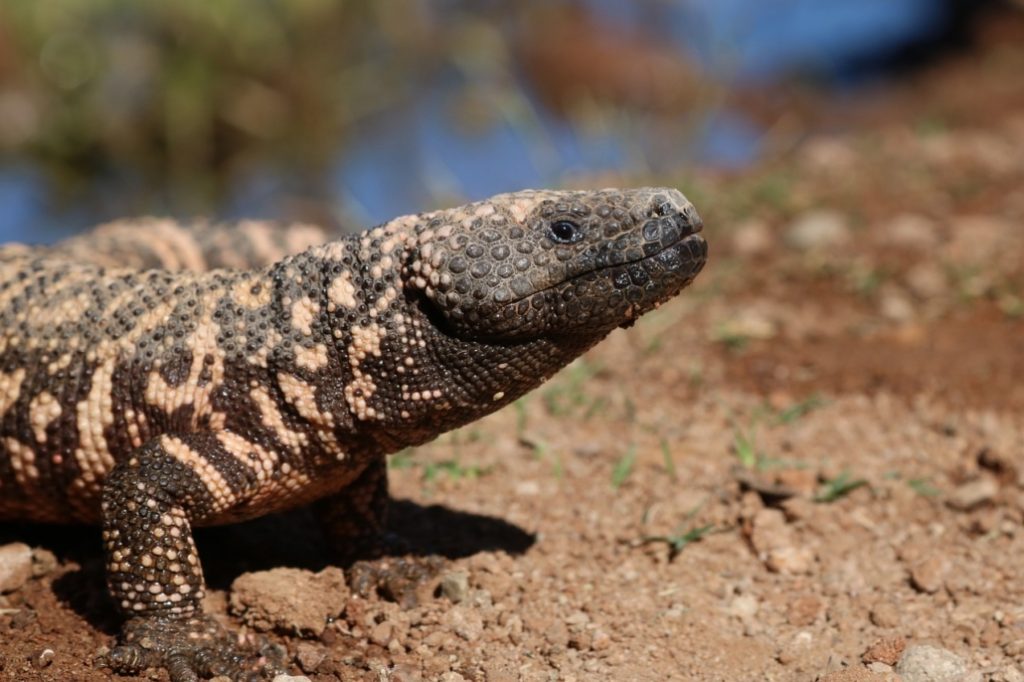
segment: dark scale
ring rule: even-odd
[[[190,531],[193,527],[237,521],[312,502],[342,560],[374,559],[388,550],[381,537],[388,498],[385,455],[475,420],[519,398],[608,334],[680,292],[699,273],[707,254],[699,217],[683,196],[671,188],[566,192],[522,192],[424,215],[399,218],[368,233],[303,249],[324,236],[308,226],[275,231],[263,224],[188,227],[157,220],[115,223],[50,248],[0,252],[0,519],[100,522],[106,547],[108,588],[126,623],[105,664],[125,675],[162,667],[177,682],[224,674],[234,679],[267,678],[283,669],[278,659],[246,647],[202,612],[203,576]],[[390,578],[363,562],[352,577],[359,586]]]

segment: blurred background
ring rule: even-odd
[[[872,107],[892,84],[950,52],[971,50],[1014,4],[964,0],[582,0],[386,2],[362,0],[179,0],[173,3],[130,0],[5,0],[0,6],[0,239],[45,243],[102,221],[141,213],[219,219],[254,217],[309,220],[345,229],[369,226],[397,215],[526,187],[658,182],[700,194],[696,173],[734,173],[788,154],[813,132],[870,124]],[[907,124],[924,128],[943,124],[920,109]]]

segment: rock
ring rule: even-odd
[[[910,298],[900,287],[891,285],[885,285],[880,293],[879,308],[882,315],[888,319],[898,321],[906,321],[914,317],[914,305]]]
[[[536,496],[540,494],[541,490],[540,484],[536,481],[532,480],[519,481],[515,486],[515,494],[519,496],[528,497]]]
[[[279,674],[273,678],[272,682],[312,682],[309,678],[305,676],[293,676],[285,674]]]
[[[1015,459],[1004,452],[995,448],[986,446],[980,450],[977,456],[977,462],[978,466],[991,474],[1000,484],[1024,488],[1024,468],[1020,468]]]
[[[32,551],[32,569],[33,577],[39,578],[53,572],[58,567],[58,561],[55,555],[50,550],[43,548],[34,548]]]
[[[306,642],[302,642],[298,645],[295,658],[301,669],[307,673],[314,673],[326,657],[327,651],[322,647]]]
[[[982,678],[979,672],[971,671],[966,661],[954,653],[944,649],[928,645],[915,645],[907,648],[894,670],[903,678],[904,682],[980,682]]]
[[[803,501],[810,502],[809,498],[812,497],[818,486],[817,472],[809,468],[782,468],[776,471],[775,479],[780,487],[794,491]],[[789,519],[789,510],[783,506],[783,510]]]
[[[867,664],[878,662],[882,663],[888,666],[893,666],[899,661],[906,647],[906,641],[903,637],[897,636],[898,637],[885,638],[879,639],[867,649],[861,657],[863,662]]]
[[[786,524],[783,512],[775,509],[760,509],[755,514],[751,522],[750,541],[759,557],[770,571],[786,574],[798,574],[809,573],[814,563],[814,553],[810,548],[801,546],[791,528]]]
[[[824,601],[819,597],[815,595],[803,595],[797,597],[790,602],[786,610],[787,621],[790,625],[801,627],[814,624],[818,619],[824,615],[826,606]]]
[[[727,609],[729,613],[744,621],[753,618],[757,613],[759,609],[759,600],[753,595],[748,593],[736,596],[730,603]]]
[[[751,308],[746,308],[736,312],[734,316],[724,321],[714,332],[718,340],[740,339],[749,340],[762,340],[774,338],[779,332],[779,327],[776,321],[770,317],[763,311]]]
[[[27,544],[15,542],[0,547],[0,593],[13,592],[19,589],[33,576],[32,555],[32,549]]]
[[[808,497],[801,497],[797,496],[785,500],[779,504],[789,522],[806,520],[812,517],[817,511],[815,503]]]
[[[788,643],[784,644],[776,655],[776,660],[781,664],[785,666],[793,665],[805,659],[816,651],[813,635],[807,631],[800,631],[793,636]]]
[[[916,214],[902,213],[892,218],[882,231],[886,244],[912,249],[925,250],[933,248],[939,243],[939,235],[935,223],[927,217]]]
[[[960,485],[952,492],[947,500],[947,504],[952,508],[961,511],[969,511],[989,502],[999,493],[998,483],[992,478],[986,476]]]
[[[752,256],[762,254],[770,249],[774,241],[772,233],[767,224],[760,220],[752,219],[744,222],[737,226],[732,236],[733,246],[739,256]]]
[[[1018,231],[1018,226],[1002,218],[985,215],[966,215],[951,218],[949,232],[951,239],[942,249],[942,254],[946,260],[959,264],[970,264],[990,267],[993,260],[997,260],[1001,252],[1005,253],[1009,249],[1014,236]]]
[[[484,627],[482,618],[477,612],[460,606],[456,606],[448,611],[443,618],[443,622],[462,639],[468,642],[474,642],[480,639],[483,633]]]
[[[844,216],[837,211],[822,209],[806,212],[797,218],[786,230],[785,239],[787,243],[794,248],[801,250],[818,250],[846,245],[852,239]]]
[[[607,649],[612,644],[611,636],[604,631],[599,629],[594,631],[591,641],[591,650],[595,651],[602,651]]]
[[[570,628],[576,630],[581,630],[590,622],[590,618],[584,611],[576,611],[568,616],[565,620],[566,625]]]
[[[53,649],[49,648],[44,648],[37,651],[31,656],[32,665],[38,669],[42,669],[50,666],[55,658],[55,653]]]
[[[369,632],[369,637],[370,641],[379,646],[386,647],[392,638],[393,632],[393,627],[391,623],[384,621],[372,627]]]
[[[807,169],[817,174],[843,175],[852,171],[858,160],[858,153],[851,148],[850,143],[841,138],[833,137],[814,137],[809,139],[803,144],[800,159]]]
[[[931,555],[915,565],[912,569],[910,577],[912,585],[919,591],[931,594],[937,592],[943,585],[948,566],[946,559],[941,555]]]
[[[766,562],[767,568],[774,572],[790,575],[809,574],[812,570],[815,559],[814,553],[809,547],[779,547],[770,553]]]
[[[441,593],[453,603],[460,603],[466,600],[469,592],[469,579],[468,574],[464,571],[449,571],[442,577],[440,585]]]
[[[906,273],[906,282],[911,291],[922,299],[930,299],[939,297],[948,293],[950,288],[947,274],[939,265],[933,262],[922,262],[910,268]]]
[[[879,627],[886,628],[893,628],[898,627],[901,621],[899,610],[892,604],[887,602],[883,602],[873,607],[869,615],[871,622]]]
[[[244,574],[235,580],[231,587],[230,607],[232,612],[242,617],[244,621],[259,631],[273,630],[305,636],[319,637],[325,630],[328,619],[337,617],[345,607],[349,594],[342,571],[336,567],[329,567],[318,573],[300,569],[284,568]]]
[[[1020,668],[1010,665],[993,673],[990,679],[990,682],[1024,682],[1024,672],[1022,672]]]

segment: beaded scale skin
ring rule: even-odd
[[[313,226],[276,230],[258,222],[225,228],[182,227],[166,221],[115,224],[48,248],[0,247],[0,519],[102,524],[110,595],[127,619],[119,642],[105,663],[122,674],[162,666],[178,682],[224,673],[234,679],[261,679],[282,669],[279,661],[243,645],[202,612],[204,582],[191,528],[240,521],[315,501],[340,555],[378,556],[387,498],[386,454],[430,439],[500,408],[534,388],[608,334],[679,293],[700,272],[707,254],[699,217],[689,202],[673,188],[586,191],[522,191],[442,211],[402,217],[365,232],[333,241]]]

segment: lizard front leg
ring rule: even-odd
[[[134,674],[151,667],[167,669],[172,682],[193,682],[203,677],[227,675],[236,680],[259,679],[282,670],[280,664],[239,643],[238,639],[203,612],[204,579],[190,526],[243,502],[256,485],[220,446],[214,433],[201,433],[178,436],[166,435],[147,443],[115,467],[104,483],[102,509],[108,588],[117,608],[126,616],[119,643],[108,655],[106,662],[115,672]]]
[[[333,556],[341,564],[349,567],[348,576],[350,585],[354,591],[365,596],[374,588],[405,607],[415,606],[417,599],[417,589],[436,574],[444,564],[443,559],[435,555],[409,557],[411,548],[405,539],[387,531],[386,524],[389,499],[386,458],[380,457],[373,460],[354,481],[343,490],[314,504],[314,510],[330,543]]]

